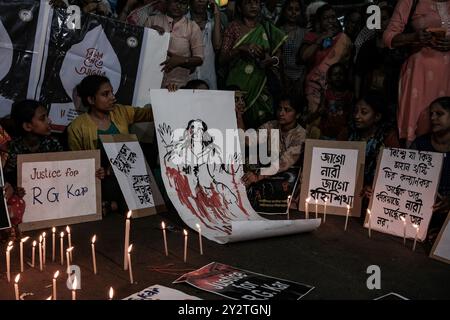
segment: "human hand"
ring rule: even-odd
[[[161,36],[164,35],[165,31],[163,27],[156,25],[154,25],[150,28],[156,30]]]
[[[166,73],[170,72],[175,68],[182,65],[185,62],[186,58],[172,53],[168,51],[166,60],[159,65],[163,66],[161,70],[162,72],[166,72]]]
[[[26,193],[24,188],[22,187],[17,187],[16,189],[16,193],[18,197],[22,198],[24,197]]]
[[[177,85],[173,83],[169,83],[166,87],[167,88],[169,92],[174,92],[178,90],[178,86]]]
[[[259,177],[256,173],[252,172],[247,172],[247,173],[243,175],[242,179],[241,179],[245,186],[246,187],[250,186],[250,185],[259,181]]]
[[[446,213],[450,211],[450,196],[444,196],[438,193],[437,192],[437,196],[435,204],[433,206],[433,212],[446,212]]]
[[[445,37],[443,38],[437,38],[433,41],[432,46],[433,49],[443,52],[447,52],[450,51],[450,38]]]
[[[364,186],[360,193],[360,197],[363,198],[371,199],[370,198],[372,197],[373,191],[372,186]]]
[[[220,15],[220,9],[215,0],[209,0],[209,5],[211,9],[212,7],[213,14],[215,15],[217,15],[215,14]]]
[[[97,169],[95,174],[96,178],[100,179],[101,180],[105,178],[106,172],[104,168],[103,167],[99,167],[101,168]]]
[[[432,34],[424,29],[420,29],[422,30],[417,31],[415,35],[415,39],[419,44],[423,46],[429,46],[432,40]]]
[[[263,48],[256,44],[253,43],[249,44],[245,44],[238,47],[239,51],[245,55],[246,56],[255,59],[259,59],[263,58],[265,53]]]
[[[4,192],[4,196],[7,201],[11,198],[14,193],[14,189],[10,183],[6,182],[5,182],[3,190]]]

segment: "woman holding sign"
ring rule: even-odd
[[[413,143],[411,147],[420,151],[437,152],[445,153],[441,175],[436,202],[434,208],[434,213],[430,222],[429,235],[429,239],[433,242],[443,224],[447,215],[450,210],[450,97],[442,97],[433,101],[430,106],[430,115],[431,133],[417,138]]]
[[[80,150],[94,150],[100,147],[98,141],[100,135],[129,134],[128,128],[132,124],[138,122],[149,122],[153,121],[153,114],[151,108],[141,108],[116,104],[116,99],[114,95],[112,86],[108,78],[100,75],[91,75],[84,78],[76,88],[77,92],[85,106],[88,107],[88,112],[79,116],[72,122],[68,128],[68,144],[70,149],[75,151]],[[117,200],[117,194],[122,194],[115,178],[108,174],[102,184],[103,199],[111,202],[105,204],[104,214],[109,209],[115,210],[114,201]],[[105,161],[108,157],[102,157],[102,167],[109,167],[109,163]],[[125,201],[123,199],[119,203],[124,205]]]

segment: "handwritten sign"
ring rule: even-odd
[[[416,230],[413,225],[419,225],[419,232],[417,238],[421,240],[425,239],[431,215],[439,180],[444,154],[402,149],[383,149],[382,156],[378,164],[375,186],[370,206],[371,213],[371,229],[403,237],[406,232],[406,237],[415,238]],[[368,227],[367,217],[365,226]]]
[[[135,135],[100,135],[104,148],[115,174],[129,209],[133,211],[155,208],[155,203],[154,196],[155,190],[160,195],[150,169],[145,159],[141,148]],[[150,213],[157,213],[154,209],[147,212]]]
[[[450,211],[447,215],[447,218],[436,240],[430,253],[430,257],[441,261],[450,264]]]
[[[304,173],[305,178],[302,184],[302,190],[300,204],[300,208],[304,207],[306,198],[310,198],[310,211],[316,210],[314,209],[315,200],[318,200],[318,212],[323,212],[325,200],[327,204],[327,208],[333,208],[333,210],[327,209],[327,213],[336,214],[346,214],[347,204],[353,209],[351,214],[355,216],[359,215],[360,201],[358,194],[361,189],[362,181],[362,174],[360,170],[363,166],[364,148],[364,143],[358,142],[352,142],[307,140],[305,147]]]
[[[299,283],[252,272],[216,262],[211,263],[197,270],[184,274],[173,283],[181,283],[185,282],[197,288],[235,300],[251,300],[255,301],[278,300],[296,300],[300,299],[314,289],[315,287]]]
[[[19,185],[25,189],[26,194],[24,198],[26,207],[21,228],[25,230],[29,230],[60,225],[97,220],[101,219],[101,201],[100,182],[95,176],[96,168],[100,168],[100,154],[98,150],[90,151],[64,152],[37,154],[18,155],[18,176]]]

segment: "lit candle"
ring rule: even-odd
[[[63,256],[64,248],[64,232],[61,232],[60,235],[60,262],[62,266],[64,263],[64,254]]]
[[[72,300],[76,300],[76,295],[77,283],[78,285],[77,281],[77,277],[75,275],[74,278],[72,285]]]
[[[43,269],[42,252],[42,244],[43,238],[42,240],[42,235],[40,235],[39,238],[39,255],[40,271],[44,270]]]
[[[70,257],[70,253],[73,249],[73,247],[68,247],[70,248],[66,249],[66,253],[67,267],[67,273],[70,274],[70,261],[71,263]]]
[[[349,215],[350,211],[350,207],[351,206],[347,205],[347,210],[345,224],[344,230],[346,231],[347,230],[348,220]]]
[[[6,259],[7,267],[7,279],[9,283],[10,281],[10,251],[11,251],[13,247],[12,244],[14,242],[10,241],[8,244],[6,251]]]
[[[305,218],[308,219],[309,219],[309,204],[310,198],[308,197],[305,202]]]
[[[18,283],[20,279],[20,272],[15,278],[14,288],[15,290],[15,298],[16,300],[20,300],[19,292],[19,288]]]
[[[371,213],[370,209],[367,209],[368,221],[368,235],[370,239],[371,236]]]
[[[124,270],[127,270],[127,250],[129,246],[129,242],[130,226],[130,220],[132,213],[131,209],[130,211],[128,211],[126,220],[125,229],[124,248]]]
[[[34,269],[35,265],[35,250],[37,243],[36,241],[33,241],[32,246],[32,266]]]
[[[166,232],[165,223],[163,222],[161,222],[161,225],[163,233],[164,246],[165,250],[165,255],[168,256],[168,248],[167,243]]]
[[[324,224],[326,221],[326,216],[327,202],[328,198],[326,196],[324,203]]]
[[[315,217],[317,220],[318,216],[318,199],[315,199]]]
[[[23,245],[30,237],[27,236],[27,237],[21,239],[20,244],[20,266],[21,272],[24,272],[24,268],[23,251]]]
[[[405,246],[406,244],[406,218],[403,216],[400,217],[403,222],[403,240]]]
[[[95,234],[92,238],[91,243],[92,256],[93,266],[94,274],[97,274],[96,258],[95,247],[96,236]]]
[[[69,226],[66,226],[66,230],[68,239],[68,247],[72,247],[71,234],[71,230]],[[70,253],[70,261],[72,261],[72,253]]]
[[[52,261],[55,262],[55,245],[56,239],[55,241],[56,237],[56,229],[54,226],[52,229]]]
[[[413,247],[413,249],[411,250],[415,251],[416,245],[417,240],[419,231],[419,225],[415,224],[413,224],[413,226],[416,230],[414,242]]]
[[[57,300],[57,296],[56,279],[58,278],[59,274],[59,270],[55,272],[53,278],[52,282],[53,286],[53,300]]]
[[[50,296],[45,299],[46,300],[52,300],[52,296]]]
[[[287,209],[286,211],[288,221],[290,218],[290,209],[291,195],[289,195],[287,199]]]
[[[114,296],[114,291],[112,287],[111,286],[109,290],[109,294],[108,297],[109,295],[109,300],[112,300]]]
[[[200,254],[203,255],[202,239],[201,228],[199,224],[196,224],[197,230],[198,228],[199,236],[199,240]]]
[[[129,272],[130,282],[132,284],[134,283],[133,276],[131,261],[131,253],[132,247],[133,245],[131,244],[128,248],[127,252],[128,262],[128,268]]]
[[[185,229],[183,230],[184,236],[184,261],[186,264],[187,258],[187,241],[188,233]]]
[[[46,263],[46,232],[43,232],[42,237],[43,237],[42,248],[43,261],[43,265],[47,264]]]

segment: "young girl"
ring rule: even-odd
[[[50,136],[51,134],[50,126],[51,122],[46,108],[38,102],[33,100],[25,100],[13,104],[11,113],[11,117],[15,124],[18,134],[9,144],[8,150],[8,158],[5,164],[4,171],[5,181],[8,181],[5,185],[5,194],[8,204],[12,227],[10,231],[10,239],[14,240],[20,236],[20,232],[18,226],[21,223],[25,208],[25,203],[23,200],[24,192],[23,188],[17,188],[17,154],[43,153],[63,151],[62,147],[56,139]]]
[[[140,108],[116,104],[116,99],[114,95],[112,86],[108,78],[100,75],[90,75],[83,79],[76,89],[84,105],[89,111],[79,116],[72,122],[68,128],[68,145],[71,150],[94,150],[100,147],[98,140],[98,135],[128,134],[130,125],[136,122],[149,122],[153,121],[153,116],[151,108]],[[107,170],[107,176],[105,177],[105,170],[99,170],[97,177],[103,179],[102,186],[102,196],[107,202],[104,203],[104,215],[108,212],[117,210],[124,211],[125,202],[122,196],[119,200],[119,204],[115,203],[117,199],[117,194],[122,195],[115,177],[111,175],[111,170]],[[109,168],[110,166],[106,156],[102,156],[102,168]]]

